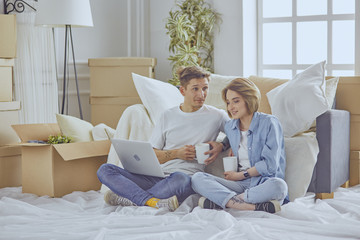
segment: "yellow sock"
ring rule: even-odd
[[[152,197],[154,198],[150,198],[150,199],[146,201],[145,205],[156,208],[156,206],[157,202],[161,199],[156,198]]]

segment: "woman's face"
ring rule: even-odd
[[[251,114],[248,113],[248,110],[245,102],[242,96],[236,92],[231,90],[228,90],[226,94],[227,109],[230,113],[233,119],[240,119]]]

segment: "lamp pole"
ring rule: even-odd
[[[65,106],[65,101],[66,103],[66,114],[68,114],[68,91],[69,75],[67,74],[68,54],[67,56],[68,51],[69,41],[69,34],[70,36],[70,41],[72,53],[75,78],[76,88],[77,92],[77,96],[79,108],[80,118],[83,119],[82,109],[81,105],[79,89],[78,80],[77,75],[75,58],[73,42],[72,34],[71,25],[66,25],[65,32],[65,44],[64,61],[64,65],[63,86],[63,94],[62,103],[61,114],[64,114]]]

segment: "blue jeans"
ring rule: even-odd
[[[97,170],[97,175],[101,183],[102,183],[115,193],[128,199],[139,206],[144,206],[147,200],[153,197],[163,199],[165,199],[176,195],[179,202],[183,201],[190,195],[196,193],[192,190],[191,183],[191,177],[185,173],[177,172],[172,173],[170,176],[164,178],[134,174],[129,172],[124,169],[112,164],[104,164]]]
[[[229,200],[236,195],[244,193],[244,201],[248,203],[254,204],[258,203],[265,202],[272,200],[278,200],[282,204],[287,195],[288,188],[286,183],[283,179],[279,178],[270,178],[264,182],[254,187],[250,188],[250,178],[240,181],[233,181],[218,177],[202,172],[198,172],[193,175],[191,180],[194,191],[207,198],[223,208],[226,208],[226,205]]]

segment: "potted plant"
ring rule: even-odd
[[[172,55],[168,58],[172,63],[172,78],[168,81],[174,85],[179,85],[179,81],[177,77],[176,70],[181,66],[191,66],[193,65],[200,66],[213,73],[213,32],[215,28],[219,26],[220,20],[220,14],[215,11],[205,0],[183,0],[176,2],[177,9],[169,11],[169,16],[166,20],[166,25],[167,33],[170,38],[169,50]]]

